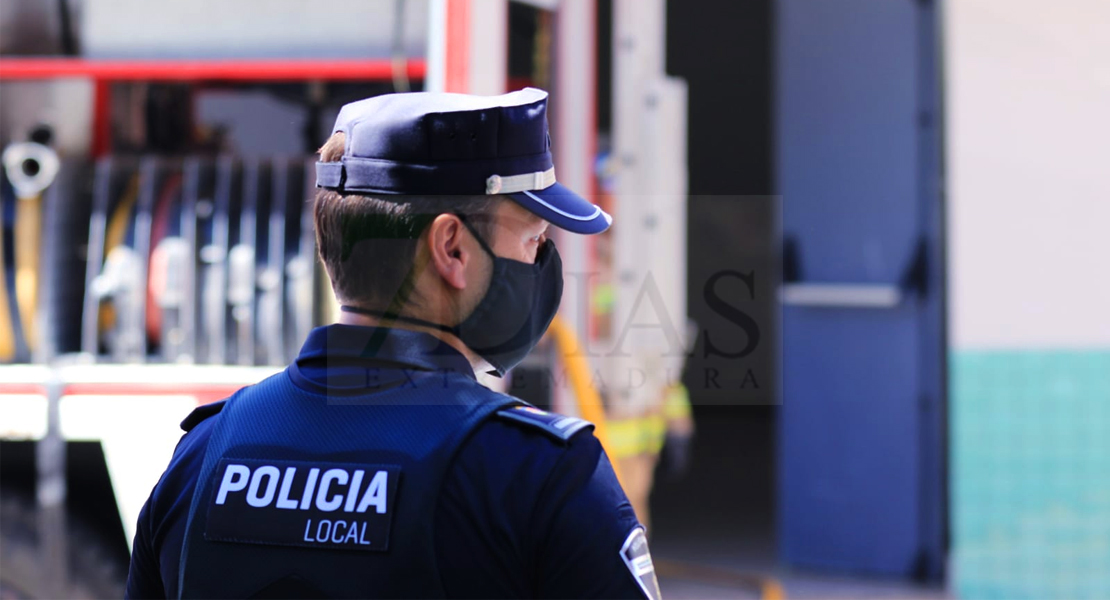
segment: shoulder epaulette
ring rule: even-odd
[[[590,422],[583,419],[556,414],[541,410],[532,406],[518,405],[497,411],[497,417],[506,420],[526,425],[542,431],[549,436],[565,443],[571,439],[576,433],[586,429],[591,429],[595,426]]]
[[[181,429],[187,432],[191,431],[197,425],[206,419],[219,413],[225,407],[226,399],[201,406],[193,410],[180,424]]]

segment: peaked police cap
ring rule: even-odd
[[[613,219],[600,208],[556,181],[546,114],[548,93],[540,89],[527,88],[499,96],[478,96],[452,93],[422,92],[379,95],[343,106],[332,131],[347,135],[342,161],[317,163],[317,186],[341,192],[380,196],[397,195],[505,195],[553,225],[576,233],[591,234],[606,230]]]

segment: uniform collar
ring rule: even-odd
[[[457,350],[431,334],[403,329],[335,324],[313,329],[309,334],[298,356],[289,366],[287,370],[293,382],[300,387],[314,392],[339,393],[366,393],[395,384],[394,379],[405,382],[411,372],[433,372],[456,373],[474,379],[474,374],[468,359]]]

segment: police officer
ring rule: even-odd
[[[658,598],[658,588],[644,533],[589,423],[540,411],[476,383],[475,372],[507,373],[531,350],[554,317],[562,292],[561,262],[547,231],[549,224],[582,235],[608,229],[610,215],[555,181],[546,117],[547,92],[529,88],[493,98],[441,93],[391,94],[345,105],[317,165],[316,231],[319,252],[343,311],[340,323],[312,330],[298,357],[284,371],[215,404],[199,408],[181,424],[186,432],[139,518],[127,590],[129,597],[595,597]]]

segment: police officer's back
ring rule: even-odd
[[[476,369],[506,374],[534,346],[553,318],[562,292],[561,262],[546,233],[548,223],[576,233],[597,233],[609,227],[609,215],[555,182],[546,119],[546,92],[530,89],[498,97],[424,93],[380,96],[345,106],[317,167],[316,229],[319,252],[344,311],[341,323],[314,330],[288,369],[215,405],[198,409],[182,425],[187,432],[140,516],[128,584],[130,597],[639,597],[659,595],[644,535],[588,422],[541,412],[477,384]]]

